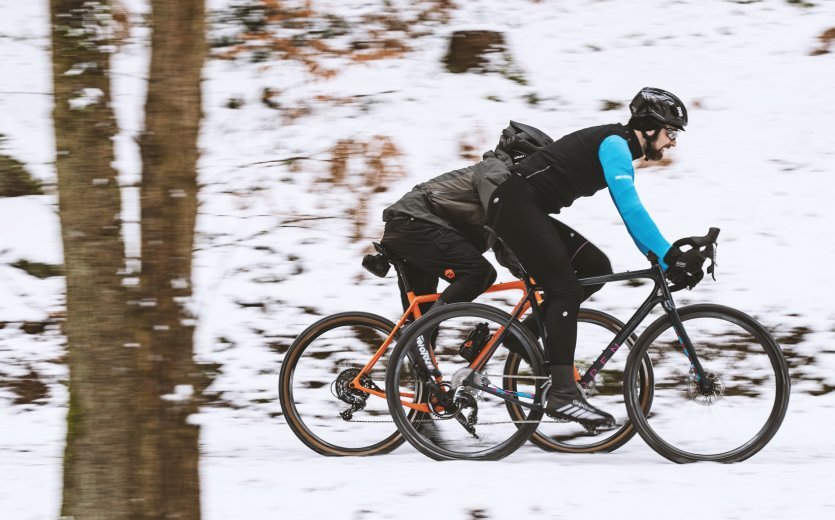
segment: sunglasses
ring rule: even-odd
[[[680,131],[680,130],[670,127],[665,127],[665,130],[667,135],[670,140],[675,141]]]

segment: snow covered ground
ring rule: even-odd
[[[201,204],[195,278],[199,319],[196,345],[199,361],[223,365],[210,390],[228,407],[210,407],[200,414],[205,518],[416,518],[431,514],[454,518],[564,518],[585,514],[617,514],[624,517],[735,518],[830,518],[835,511],[831,486],[835,449],[830,430],[835,424],[835,330],[832,292],[835,277],[826,260],[835,254],[832,164],[835,160],[835,54],[809,55],[821,46],[817,36],[835,25],[835,1],[819,0],[802,4],[780,0],[753,2],[680,0],[553,2],[474,0],[460,3],[450,23],[413,42],[406,58],[354,64],[329,81],[309,80],[297,64],[211,60],[206,67]],[[380,211],[420,180],[468,163],[459,153],[462,142],[480,150],[492,147],[509,118],[534,124],[556,137],[583,126],[626,120],[625,108],[604,112],[605,100],[625,103],[646,84],[670,89],[691,106],[691,123],[666,167],[642,167],[636,176],[642,198],[668,239],[704,233],[710,225],[721,227],[718,279],[680,297],[680,303],[710,301],[741,308],[771,327],[795,362],[793,396],[783,428],[764,451],[742,464],[677,466],[662,459],[637,438],[614,454],[589,456],[548,455],[529,445],[499,463],[434,463],[405,446],[391,455],[370,459],[324,459],[298,443],[278,413],[276,383],[283,352],[296,334],[321,316],[345,310],[364,310],[395,318],[399,304],[393,279],[372,279],[362,271],[358,260],[381,231]],[[0,200],[0,347],[0,383],[34,371],[45,386],[45,394],[32,403],[17,404],[13,388],[0,384],[0,511],[3,518],[38,519],[58,516],[66,398],[62,338],[49,319],[62,308],[63,278],[37,279],[10,265],[21,259],[60,264],[61,248],[54,192],[41,196]],[[0,63],[5,72],[0,87],[0,151],[21,160],[40,179],[54,182],[47,2],[0,1]],[[148,32],[139,26],[114,57],[114,100],[122,132],[116,142],[118,166],[126,184],[137,180],[139,165],[135,139],[141,126]],[[498,75],[449,74],[441,63],[451,31],[477,28],[502,31],[526,85]],[[366,186],[361,165],[351,164],[344,184],[326,182],[332,146],[339,140],[369,141],[387,135],[399,150],[404,175],[376,194]],[[608,253],[617,271],[645,266],[605,193],[577,203],[562,215]],[[617,285],[600,292],[593,305],[624,319],[644,296],[642,290]],[[351,18],[375,5],[366,0],[315,0],[315,7]],[[281,92],[278,101],[287,107],[308,105],[307,114],[291,122],[260,101],[265,87]],[[125,219],[137,221],[136,191],[125,189]],[[142,0],[124,1],[135,17],[149,9]],[[313,103],[315,96],[351,98],[346,104]],[[369,215],[357,222],[351,211],[363,200]],[[127,224],[128,249],[136,247],[136,224]],[[40,334],[27,334],[25,323],[48,323]],[[227,0],[210,0],[212,10],[226,6]],[[244,102],[238,109],[227,108],[230,98]]]

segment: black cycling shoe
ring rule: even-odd
[[[577,422],[590,429],[606,429],[615,426],[615,420],[613,416],[589,404],[585,399],[576,384],[574,377],[574,366],[569,366],[550,366],[551,376],[551,381],[547,382],[547,393],[545,397],[546,401],[544,408],[545,413],[555,418]]]

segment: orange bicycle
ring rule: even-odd
[[[405,440],[390,417],[385,392],[385,372],[388,360],[384,355],[411,321],[420,318],[419,304],[437,301],[439,294],[415,296],[403,271],[401,262],[375,242],[381,260],[394,266],[406,287],[409,307],[396,323],[374,314],[362,312],[346,312],[324,318],[311,325],[298,336],[286,353],[279,376],[279,395],[282,412],[293,433],[307,446],[320,454],[332,456],[362,456],[388,453],[401,445]],[[511,402],[507,403],[505,421],[514,428],[538,428],[529,439],[543,450],[576,453],[587,453],[614,450],[626,443],[635,433],[627,414],[622,385],[626,356],[621,360],[611,360],[595,378],[594,395],[606,404],[606,410],[615,415],[619,427],[605,432],[590,432],[576,423],[547,419],[533,420],[523,408]],[[578,374],[585,371],[601,353],[589,350],[588,346],[608,345],[624,325],[614,317],[596,310],[581,309],[578,318],[578,346],[575,358]],[[409,420],[420,428],[433,428],[430,412],[418,373],[418,362],[414,358],[410,368],[403,368],[402,380],[409,377],[406,373],[412,371],[413,386],[409,392],[401,383],[400,396]],[[520,352],[493,359],[502,377],[523,386],[532,383],[541,363],[541,352]],[[492,285],[485,294],[517,290],[522,295],[512,310],[523,315],[530,309],[523,280]],[[647,358],[641,372],[640,394],[648,410],[652,394],[651,367]],[[475,329],[460,338],[461,357],[477,361],[477,355],[467,354],[483,340]],[[517,326],[515,332],[529,339],[534,337],[525,327]],[[632,334],[623,345],[631,349],[635,338]]]

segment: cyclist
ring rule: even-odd
[[[482,161],[474,165],[446,173],[418,185],[382,213],[386,223],[382,244],[405,261],[404,270],[417,296],[436,292],[439,278],[450,282],[435,305],[471,301],[493,284],[496,278],[496,271],[482,254],[491,247],[500,264],[506,267],[519,279],[522,275],[516,258],[486,225],[487,196],[510,176],[510,166],[517,163],[542,146],[553,143],[551,138],[534,127],[512,121],[504,131],[495,150],[486,152]],[[611,265],[605,254],[568,226],[552,219],[551,223],[570,249],[576,272],[582,277],[611,274]],[[402,281],[398,279],[404,308],[409,306]],[[584,300],[603,286],[585,287]],[[426,313],[428,305],[420,310]],[[529,323],[532,331],[536,325]]]
[[[552,224],[553,220],[549,215],[569,206],[577,199],[607,188],[633,240],[643,254],[657,257],[668,278],[676,284],[695,285],[701,277],[701,261],[693,250],[682,253],[664,238],[643,206],[635,190],[633,161],[642,157],[652,161],[660,160],[667,149],[676,146],[676,138],[689,122],[686,107],[675,94],[656,88],[643,88],[630,103],[631,117],[627,124],[611,124],[581,129],[535,151],[510,168],[512,174],[490,194],[487,209],[489,225],[512,251],[545,292],[543,319],[547,333],[546,348],[551,377],[544,388],[543,403],[549,415],[598,428],[614,425],[614,417],[586,402],[575,382],[573,365],[577,331],[577,315],[584,293],[574,269],[568,243]]]
[[[484,153],[482,161],[474,165],[445,173],[417,186],[383,211],[385,228],[381,244],[405,261],[403,267],[415,293],[420,295],[436,293],[439,279],[443,279],[450,284],[432,306],[472,301],[494,283],[497,273],[491,264],[481,255],[492,247],[499,263],[518,274],[517,262],[486,225],[485,204],[480,201],[472,183],[475,173],[494,189],[510,175],[508,167],[515,161],[504,149],[510,147],[517,162],[536,147],[553,142],[548,136],[529,126],[513,122],[504,132],[496,150]],[[398,279],[404,310],[409,306],[403,282]],[[512,137],[515,147],[502,146]],[[420,312],[426,313],[430,305],[423,304]]]
[[[446,173],[418,185],[382,213],[386,224],[381,244],[404,261],[403,269],[416,295],[436,293],[439,278],[450,283],[435,303],[420,305],[423,314],[433,307],[451,303],[472,301],[494,283],[497,275],[495,269],[482,255],[491,246],[499,263],[508,268],[518,279],[523,276],[518,260],[487,225],[486,207],[490,193],[511,176],[509,167],[519,162],[540,147],[553,143],[551,138],[534,127],[512,121],[502,134],[495,150],[486,152],[482,161],[474,165]],[[611,264],[603,252],[570,227],[551,218],[550,223],[568,249],[576,274],[583,277],[611,274]],[[419,344],[417,352],[426,362],[426,370],[434,372],[430,357]],[[403,280],[398,279],[404,311],[409,305]],[[532,316],[523,322],[536,336],[540,332]],[[585,286],[582,299],[586,299],[603,286]],[[506,343],[509,350],[521,352],[519,346],[510,337]],[[432,337],[425,337],[422,343],[432,343]]]

